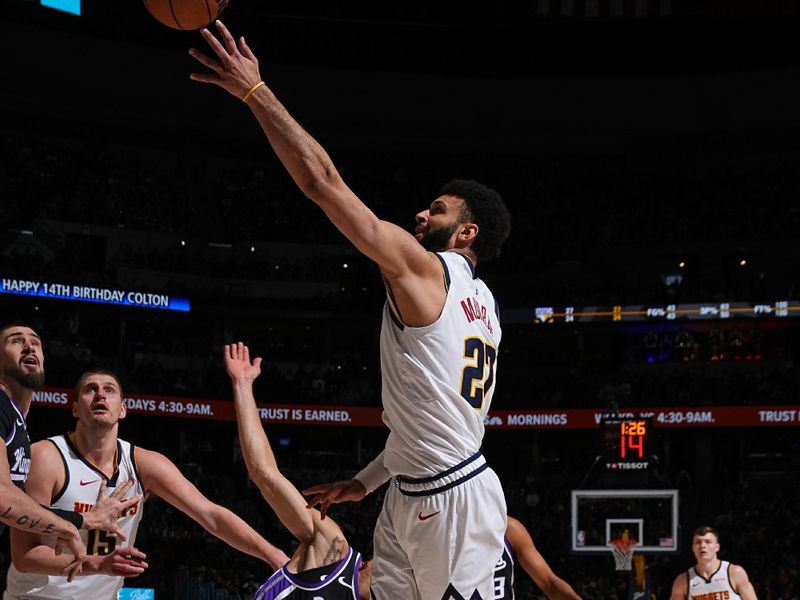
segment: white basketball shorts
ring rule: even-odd
[[[438,475],[419,479],[397,476],[391,481],[375,530],[371,591],[373,600],[492,600],[494,569],[503,552],[506,523],[506,504],[500,481],[480,453]]]

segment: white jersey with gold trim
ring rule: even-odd
[[[47,438],[58,450],[64,463],[66,477],[64,486],[51,503],[51,507],[83,513],[90,510],[97,498],[101,481],[106,480],[106,494],[112,494],[116,487],[131,478],[136,482],[127,496],[144,494],[143,485],[136,469],[133,445],[123,440],[117,440],[117,467],[114,476],[110,480],[79,453],[66,435]],[[119,589],[123,583],[123,578],[104,575],[94,575],[80,576],[71,582],[65,577],[20,572],[11,565],[8,570],[7,585],[3,600],[55,600],[67,598],[86,600],[115,600]],[[81,537],[87,548],[87,554],[108,555],[118,547],[133,546],[142,513],[142,501],[131,507],[119,521],[119,525],[127,537],[125,542],[98,530],[80,530]],[[55,539],[44,536],[47,543],[55,546]]]
[[[411,328],[405,324],[389,289],[382,324],[380,348],[381,354],[383,419],[391,431],[386,445],[384,465],[391,474],[423,477],[437,474],[479,452],[484,432],[484,420],[492,400],[501,332],[496,301],[486,285],[476,277],[472,264],[466,256],[455,252],[444,252],[434,254],[441,262],[447,294],[442,313],[432,325]]]
[[[708,579],[697,573],[694,567],[690,568],[687,573],[688,581],[688,600],[740,600],[741,597],[734,588],[730,580],[730,570],[731,564],[727,561],[720,561],[720,565],[716,572]]]

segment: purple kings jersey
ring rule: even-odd
[[[513,586],[514,582],[514,563],[513,552],[507,539],[504,538],[504,549],[503,554],[495,566],[494,579],[494,593],[493,600],[514,600],[515,594]]]
[[[251,600],[359,600],[358,591],[358,571],[361,561],[361,555],[350,547],[347,554],[341,561],[322,567],[307,570],[297,574],[290,573],[285,565],[274,573],[257,591]]]

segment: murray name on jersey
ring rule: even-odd
[[[490,334],[494,334],[491,318],[491,311],[486,309],[488,308],[481,304],[474,297],[465,297],[460,303],[468,323],[478,320],[483,322]],[[476,288],[476,296],[478,292]]]

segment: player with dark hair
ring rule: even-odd
[[[98,529],[125,537],[117,522],[118,516],[131,505],[139,501],[139,497],[125,498],[130,486],[122,486],[112,494],[105,496],[105,486],[93,499],[96,508],[89,512],[80,515],[71,509],[51,511],[42,506],[24,492],[32,463],[31,445],[27,430],[27,418],[34,391],[42,387],[45,377],[42,341],[35,329],[20,321],[10,321],[0,326],[0,454],[0,534],[7,526],[13,529],[52,536],[56,554],[60,554],[65,544],[71,552],[62,559],[62,573],[70,580],[81,572],[86,550],[78,529]],[[120,556],[116,561],[122,565],[126,561]]]
[[[118,437],[119,422],[127,413],[118,376],[110,371],[97,369],[82,374],[77,385],[77,396],[72,408],[73,415],[77,420],[74,432],[49,438],[33,445],[33,464],[29,479],[29,492],[36,501],[62,508],[89,507],[96,497],[101,486],[116,487],[130,480],[139,497],[119,522],[127,540],[122,540],[91,530],[85,536],[88,555],[84,575],[71,582],[59,576],[72,557],[56,555],[47,536],[12,531],[12,560],[4,600],[28,599],[75,598],[82,600],[107,600],[115,598],[125,576],[137,576],[147,566],[142,553],[132,547],[142,513],[142,495],[161,497],[228,545],[277,567],[285,556],[231,511],[210,501],[162,454],[134,446]],[[115,568],[112,557],[117,555],[127,561],[123,568]]]
[[[369,563],[363,564],[361,555],[350,546],[339,526],[330,518],[324,520],[317,509],[307,509],[305,499],[279,469],[268,438],[262,426],[253,394],[253,383],[260,374],[261,358],[251,360],[248,347],[241,343],[224,346],[224,362],[232,383],[240,443],[250,479],[255,483],[280,520],[300,543],[292,556],[260,588],[252,600],[369,600]]]
[[[201,33],[215,54],[212,58],[192,48],[189,53],[211,72],[191,75],[194,80],[218,85],[250,106],[277,156],[302,192],[316,204],[355,247],[379,266],[387,292],[381,335],[381,355],[383,419],[391,431],[379,466],[396,479],[386,495],[383,510],[375,529],[372,592],[376,600],[462,598],[487,600],[493,593],[493,564],[502,556],[506,509],[501,483],[480,452],[485,420],[493,394],[501,330],[497,303],[488,288],[474,273],[478,263],[497,256],[510,231],[510,215],[500,195],[477,182],[457,180],[445,186],[429,207],[417,213],[414,234],[378,218],[347,186],[322,146],[296,122],[261,79],[257,59],[243,38],[236,41],[220,21],[216,22],[221,41],[204,28]],[[319,503],[324,515],[329,491],[323,490],[308,504]]]
[[[745,571],[741,566],[719,559],[717,555],[720,549],[718,532],[710,526],[701,526],[694,531],[692,541],[692,550],[697,563],[686,572],[678,575],[673,583],[670,600],[757,600],[756,593]]]

